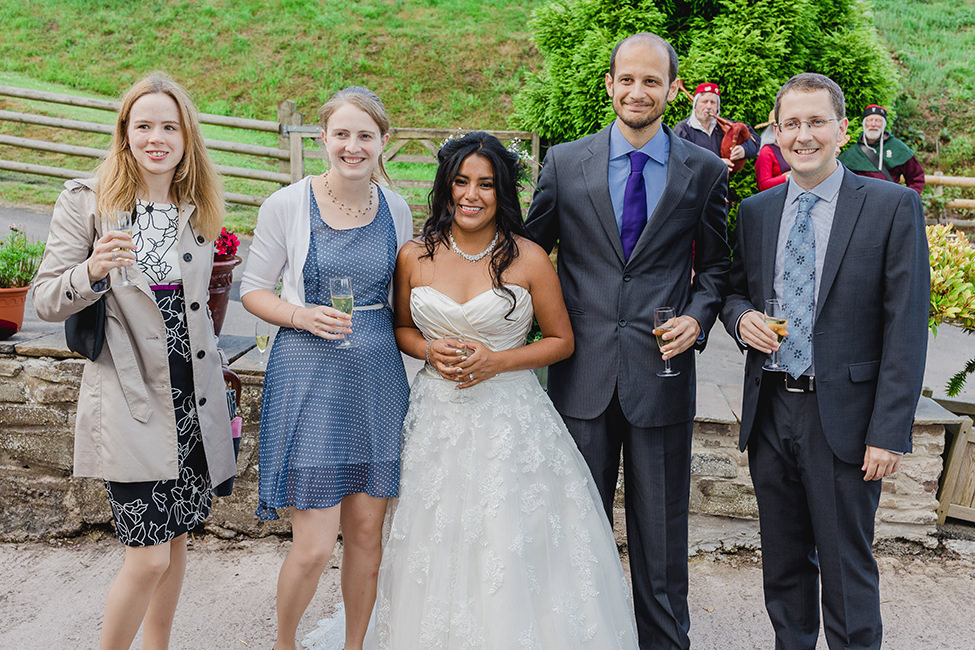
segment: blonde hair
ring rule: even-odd
[[[138,165],[131,152],[127,129],[133,104],[145,94],[163,93],[172,98],[178,107],[184,143],[184,154],[175,171],[171,186],[171,194],[177,206],[186,203],[196,206],[190,220],[194,230],[212,242],[219,234],[225,214],[222,183],[206,150],[197,111],[184,88],[164,73],[155,72],[133,85],[123,97],[108,154],[97,170],[97,206],[100,214],[118,210],[130,210],[135,203],[138,190],[145,189]]]
[[[332,95],[327,102],[323,104],[319,110],[319,123],[323,131],[327,129],[327,121],[337,109],[346,104],[351,104],[366,113],[375,123],[379,129],[381,136],[387,136],[390,130],[390,121],[383,104],[379,97],[367,88],[356,86],[350,86],[339,91]],[[377,169],[372,172],[372,179],[377,182],[383,182],[388,185],[391,180],[384,166],[382,154],[380,153]]]

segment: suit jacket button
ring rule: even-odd
[[[625,275],[623,276],[623,280],[624,282],[628,282],[632,279],[630,275]]]
[[[622,319],[620,320],[619,321],[619,326],[622,327],[626,327],[627,325],[627,321]]]
[[[184,261],[189,262],[192,260],[192,254],[190,253],[185,253],[183,256]]]
[[[207,401],[206,397],[201,397],[199,401],[199,406],[204,406],[207,402]]]
[[[197,352],[197,358],[202,359],[205,357],[206,353],[205,351],[201,350]]]
[[[197,240],[199,244],[203,244],[205,242],[205,238],[201,235],[197,235]]]
[[[199,302],[194,302],[190,304],[190,309],[194,311],[199,310],[200,306]]]
[[[66,295],[67,299],[71,300],[72,298],[72,294],[70,291],[66,291]]]
[[[760,379],[759,377],[755,377],[754,382],[756,386],[759,386],[760,384]]]

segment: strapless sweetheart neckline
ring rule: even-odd
[[[459,301],[444,292],[437,289],[431,285],[419,285],[412,288],[413,292],[419,289],[427,289],[434,292],[459,306],[463,306],[476,300],[484,296],[495,292],[495,288],[490,288],[475,295],[465,301]],[[519,289],[527,293],[529,291],[523,286],[511,283],[503,285],[512,289]]]

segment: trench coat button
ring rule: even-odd
[[[190,305],[190,310],[195,311],[199,310],[200,306],[201,305],[197,302],[192,302]]]
[[[198,235],[197,237],[197,241],[199,244],[203,244],[205,242],[205,238],[201,235]]]
[[[199,401],[199,406],[204,406],[207,402],[207,401],[206,397],[201,397]]]
[[[627,322],[627,321],[622,319],[620,320],[619,321],[619,326],[622,327],[626,327],[628,323]]]
[[[632,277],[628,274],[623,276],[623,280],[624,282],[628,282],[631,281]]]
[[[72,294],[70,291],[66,291],[66,295],[67,299],[72,300],[73,298]]]
[[[190,253],[185,253],[183,256],[184,261],[189,262],[192,260],[192,254]]]
[[[206,353],[205,351],[201,350],[197,352],[197,358],[202,359],[205,357]]]

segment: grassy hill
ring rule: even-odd
[[[155,69],[165,70],[187,86],[202,111],[273,120],[278,101],[292,98],[311,123],[321,102],[333,91],[351,83],[369,86],[383,98],[396,127],[511,128],[512,100],[526,73],[540,64],[528,27],[532,9],[545,0],[364,0],[314,3],[300,0],[179,0],[132,3],[119,0],[7,0],[0,4],[0,83],[73,91],[116,99],[134,80]],[[975,6],[970,2],[873,0],[873,12],[880,31],[903,72],[904,93],[895,104],[895,132],[917,149],[926,167],[957,175],[975,173],[975,73]],[[0,201],[51,205],[60,185],[59,180],[0,172]],[[238,228],[254,218],[252,209],[236,210]],[[76,143],[103,147],[106,139],[87,135]],[[0,107],[18,111],[17,103],[0,101]],[[77,159],[66,166],[93,165]]]

